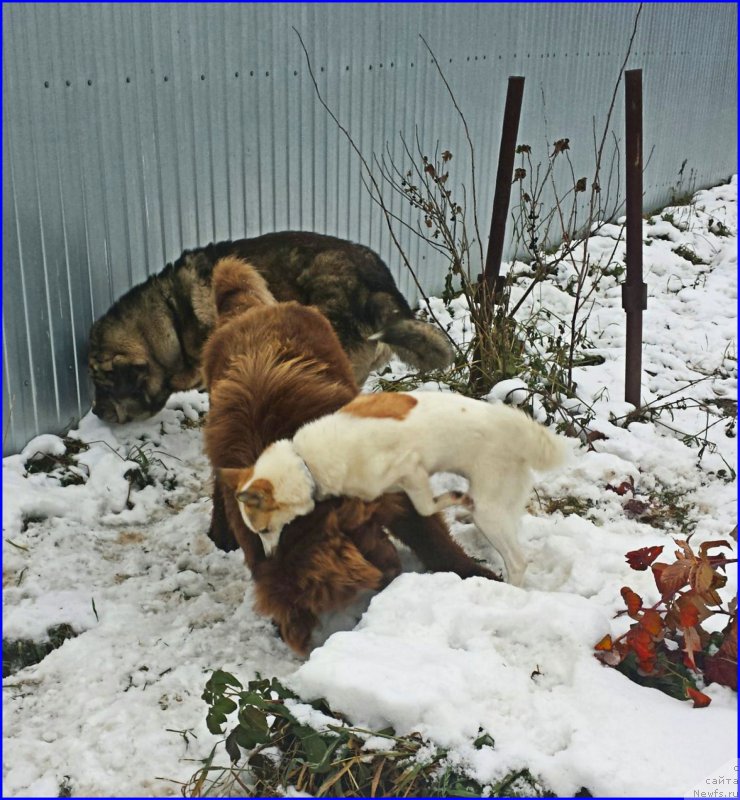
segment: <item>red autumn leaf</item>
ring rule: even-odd
[[[705,592],[711,588],[714,577],[714,571],[711,565],[706,561],[702,561],[691,571],[690,582],[693,588],[697,590],[700,594]]]
[[[605,485],[607,490],[612,491],[621,496],[625,495],[629,491],[634,493],[634,485],[632,481],[624,481],[616,486],[609,484]],[[601,438],[607,438],[602,435]]]
[[[700,596],[689,590],[679,601],[679,606],[686,602],[689,602],[696,607],[698,614],[698,622],[701,623],[715,612],[708,610],[706,602],[706,596]]]
[[[717,683],[731,688],[737,691],[737,621],[735,618],[729,627],[725,629],[725,636],[717,653],[705,656],[704,663],[704,676],[707,683]]]
[[[692,669],[697,670],[694,654],[701,650],[701,644],[698,632],[695,627],[691,627],[684,630],[684,645],[683,649],[686,655],[684,659],[685,664]]]
[[[710,555],[705,558],[713,568],[720,566],[726,569],[726,566],[728,562],[728,557],[724,554],[717,555]]]
[[[642,598],[627,586],[621,588],[622,597],[626,605],[629,616],[635,618],[636,613],[642,608]]]
[[[736,691],[738,687],[737,670],[737,661],[724,657],[718,653],[710,656],[705,656],[704,663],[704,677],[707,684],[716,683],[726,686]]]
[[[700,557],[704,557],[710,549],[717,547],[724,547],[731,548],[730,543],[725,540],[715,540],[702,543],[699,548]]]
[[[626,552],[626,561],[633,570],[640,571],[645,571],[655,560],[663,550],[663,546],[654,546],[650,547],[646,547],[633,551]]]
[[[613,648],[613,644],[611,636],[607,633],[593,648],[598,651],[611,651]]]
[[[662,562],[655,562],[651,567],[655,579],[656,585],[664,598],[673,594],[685,586],[689,583],[690,565],[685,562],[677,562],[669,565]]]
[[[603,432],[596,430],[590,430],[586,436],[586,442],[590,445],[595,441],[602,440],[606,440],[609,438]],[[611,488],[608,485],[607,488]]]
[[[660,636],[664,628],[664,624],[659,613],[655,609],[647,609],[640,618],[640,624],[651,636],[656,637]]]
[[[704,592],[702,596],[705,602],[709,605],[721,606],[722,602],[720,595],[713,588]]]
[[[655,656],[655,652],[653,640],[648,632],[636,626],[629,631],[626,638],[628,645],[635,653],[640,662],[646,662],[654,660]]]
[[[680,550],[674,551],[677,558],[680,559],[696,560],[696,557],[691,548],[686,540],[674,538],[674,542],[679,546]]]
[[[680,605],[679,620],[680,626],[685,629],[695,626],[699,620],[699,615],[698,608],[692,603],[683,603]]]
[[[687,698],[693,700],[693,708],[702,708],[708,706],[711,702],[711,698],[705,694],[687,685],[686,690]]]

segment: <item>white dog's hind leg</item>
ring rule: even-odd
[[[473,499],[469,494],[459,491],[449,491],[434,497],[437,512],[448,507],[457,505],[462,506],[472,511],[475,507]]]
[[[521,586],[527,563],[525,556],[519,544],[517,535],[518,521],[512,518],[507,509],[494,507],[478,502],[473,516],[476,526],[504,560],[509,584]]]

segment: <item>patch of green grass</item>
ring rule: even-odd
[[[562,497],[544,499],[543,502],[544,511],[548,514],[559,512],[565,516],[574,515],[581,517],[586,517],[588,511],[594,507],[593,501],[569,495]]]
[[[694,250],[686,245],[681,245],[672,251],[694,265],[707,265],[708,263],[697,255]]]
[[[693,531],[697,523],[695,516],[695,505],[684,491],[673,489],[661,484],[654,490],[644,496],[638,491],[634,497],[624,504],[625,513],[637,521],[658,529],[670,531],[686,536]]]
[[[709,231],[720,237],[730,237],[732,234],[731,230],[722,222],[715,220],[710,221]]]
[[[13,674],[27,666],[39,663],[51,652],[59,647],[68,639],[76,637],[78,634],[69,624],[64,623],[47,628],[47,637],[45,641],[38,642],[28,639],[2,639],[3,678]]]
[[[217,670],[207,682],[203,697],[209,707],[207,722],[210,732],[219,734],[230,715],[237,711],[237,723],[226,736],[225,747],[231,759],[230,766],[214,765],[216,747],[182,791],[186,797],[223,796],[272,797],[283,796],[287,785],[315,797],[555,797],[526,769],[516,770],[495,784],[484,786],[449,763],[446,750],[434,747],[417,733],[399,736],[391,729],[372,731],[351,727],[321,699],[310,704],[325,716],[326,724],[319,730],[299,722],[284,701],[299,699],[274,678],[250,681],[245,689],[233,675]],[[495,748],[494,739],[481,730],[472,745],[477,749]],[[372,748],[366,748],[366,742],[371,738],[375,741]]]
[[[47,518],[46,516],[34,514],[24,514],[22,517],[21,533],[25,533],[31,525],[38,524],[46,520]]]
[[[45,473],[57,478],[61,486],[78,485],[85,483],[89,474],[87,467],[78,465],[76,456],[89,449],[88,445],[80,440],[64,436],[65,453],[58,456],[47,453],[33,453],[26,462],[26,473],[31,474]]]
[[[714,398],[707,400],[707,404],[716,406],[724,417],[733,418],[737,419],[737,413],[738,407],[737,400],[732,398]]]
[[[678,207],[691,205],[694,192],[692,191],[686,191],[674,190],[671,195],[671,199],[669,205]]]
[[[125,460],[134,462],[135,466],[125,471],[124,476],[129,482],[129,492],[126,502],[128,508],[134,507],[129,497],[132,489],[141,490],[148,486],[156,485],[158,473],[164,472],[164,477],[159,479],[164,489],[170,491],[177,487],[177,477],[175,472],[169,469],[159,456],[160,455],[178,460],[175,456],[155,449],[154,443],[148,441],[140,445],[132,445],[127,454]]]

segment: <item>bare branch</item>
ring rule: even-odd
[[[447,337],[456,352],[460,352],[457,344],[433,312],[429,299],[420,282],[416,273],[397,236],[392,223],[393,217],[384,200],[381,189],[367,161],[349,132],[337,117],[322,96],[314,73],[310,57],[303,39],[298,29],[292,26],[298,38],[306,59],[310,77],[317,97],[322,106],[342,133],[357,156],[377,196],[377,202],[381,209],[392,240],[398,251],[416,286],[430,316]]]

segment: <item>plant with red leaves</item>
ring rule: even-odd
[[[709,552],[721,547],[730,547],[730,543],[724,540],[704,542],[695,554],[687,540],[674,539],[679,549],[675,551],[676,560],[672,564],[656,561],[663,550],[662,546],[647,547],[626,553],[626,559],[632,569],[643,571],[651,569],[661,599],[646,608],[642,597],[625,585],[621,591],[626,608],[617,615],[626,614],[634,621],[627,632],[613,641],[608,634],[595,645],[596,657],[606,664],[615,667],[640,684],[657,688],[678,699],[692,699],[696,708],[708,706],[712,699],[697,688],[697,679],[701,678],[704,685],[714,682],[737,689],[737,597],[724,607],[718,591],[726,584],[726,566],[738,560]],[[710,634],[701,624],[716,614],[727,615],[728,621],[722,632]]]

